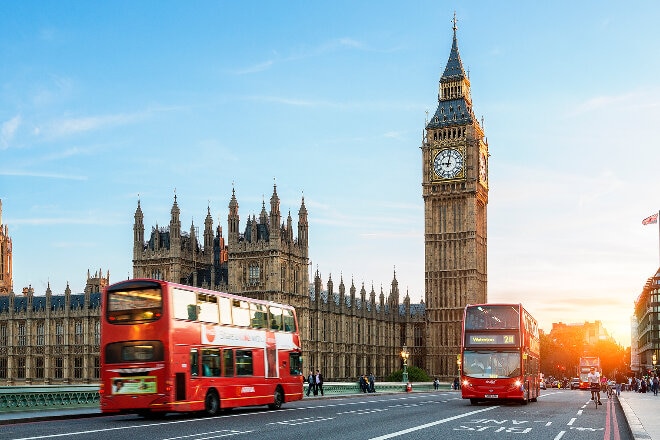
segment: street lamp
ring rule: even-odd
[[[408,377],[407,364],[410,354],[406,346],[404,346],[400,354],[403,360],[403,372],[402,379],[403,383],[407,383],[408,381]]]
[[[654,375],[656,373],[656,369],[657,357],[655,353],[653,353],[652,357],[653,371]]]

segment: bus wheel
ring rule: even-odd
[[[218,394],[215,390],[211,390],[206,394],[205,401],[205,411],[206,415],[210,416],[214,416],[218,415],[220,408],[220,402]]]
[[[275,390],[273,398],[273,403],[272,403],[268,405],[270,409],[280,409],[284,400],[284,395],[282,389],[278,386]]]

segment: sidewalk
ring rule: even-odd
[[[652,392],[642,393],[631,392],[622,392],[618,397],[635,440],[660,440],[660,395],[654,396]]]

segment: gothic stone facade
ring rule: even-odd
[[[473,112],[469,78],[465,74],[459,54],[454,20],[453,43],[447,64],[439,83],[438,106],[431,120],[427,122],[422,146],[423,166],[422,188],[425,212],[425,292],[427,320],[427,355],[426,369],[446,379],[457,374],[457,357],[460,353],[463,310],[467,304],[487,303],[487,246],[486,239],[488,188],[488,146],[484,133]]]
[[[377,300],[373,287],[368,295],[363,285],[359,294],[352,282],[348,292],[342,279],[336,293],[330,276],[325,290],[318,270],[312,286],[309,282],[308,231],[308,215],[303,198],[298,213],[297,238],[295,234],[291,215],[282,223],[279,196],[274,185],[268,213],[264,201],[259,216],[248,216],[245,228],[241,230],[238,200],[233,189],[229,204],[227,245],[218,226],[215,238],[211,233],[213,225],[210,213],[206,216],[204,245],[197,243],[193,225],[190,234],[182,237],[179,220],[180,212],[176,197],[172,209],[169,229],[154,227],[148,241],[144,241],[144,216],[139,201],[135,216],[134,237],[134,277],[154,277],[232,293],[294,305],[297,309],[306,368],[321,368],[329,380],[353,380],[360,374],[372,373],[381,379],[401,367],[400,350],[406,345],[411,352],[410,365],[424,366],[424,305],[411,305],[408,294],[403,304],[399,304],[398,282],[395,275],[387,301],[382,290]],[[226,271],[219,270],[214,264],[226,264]],[[226,273],[226,278],[205,274]],[[218,259],[217,255],[226,255],[226,260]],[[197,263],[196,271],[191,263],[194,259]],[[208,247],[213,245],[213,252],[207,252]]]
[[[88,274],[86,287],[83,294],[72,294],[68,284],[63,295],[53,295],[49,285],[44,296],[35,296],[32,287],[24,288],[22,294],[16,296],[14,292],[0,297],[0,383],[9,385],[40,384],[91,383],[98,382],[100,362],[100,292],[108,284],[109,276],[103,277],[100,271],[92,277]]]

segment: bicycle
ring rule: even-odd
[[[606,388],[607,398],[610,399],[611,399],[614,393],[614,392],[613,388],[611,384],[607,384]]]
[[[594,402],[597,409],[599,405],[603,405],[600,401],[600,385],[598,384],[592,384],[590,390],[591,388],[591,398]]]

